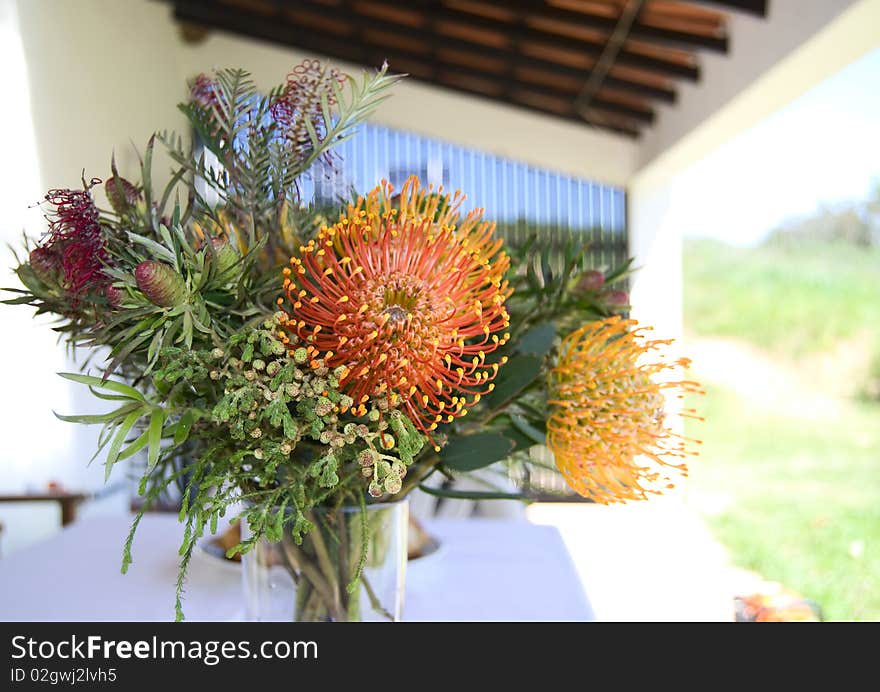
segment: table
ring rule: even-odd
[[[0,503],[25,502],[53,502],[59,505],[61,512],[61,522],[62,526],[66,526],[70,524],[75,520],[77,507],[89,497],[81,493],[49,492],[45,493],[10,495],[0,495]]]
[[[486,519],[437,519],[423,522],[426,529],[440,540],[441,546],[435,553],[408,563],[404,621],[448,621],[593,620],[595,615],[557,529],[521,521]],[[78,521],[47,540],[24,549],[0,561],[0,621],[160,621],[172,619],[179,543],[183,531],[174,515],[146,515],[141,522],[133,549],[134,562],[125,576],[120,573],[121,550],[131,519],[126,516],[103,516]],[[184,610],[190,621],[227,621],[243,619],[240,566],[197,550],[190,566]]]

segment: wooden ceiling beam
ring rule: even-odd
[[[488,4],[535,15],[535,16],[567,23],[571,25],[612,31],[617,23],[617,18],[602,16],[546,4],[543,0],[480,0]],[[726,34],[716,35],[701,35],[671,28],[653,26],[643,21],[637,20],[632,26],[631,37],[689,50],[700,49],[709,50],[723,54],[728,52],[728,40]],[[430,3],[430,0],[418,0],[419,4]]]
[[[351,16],[364,26],[374,26],[387,29],[393,26],[410,33],[414,31],[413,26],[406,21],[394,19],[394,7],[383,0],[359,0],[351,3],[345,8],[313,0],[299,0],[295,6],[341,21]],[[504,34],[506,29],[512,32],[515,26],[457,10],[453,10],[440,6],[433,2],[422,7],[426,0],[418,0],[407,7],[418,7],[423,15],[430,15],[434,20],[459,25],[467,29]],[[692,81],[699,80],[699,66],[630,50],[625,46],[618,57],[620,65],[627,65],[669,76],[679,77]],[[592,58],[599,58],[605,43],[574,39],[524,25],[516,33],[516,39],[522,41],[542,42]],[[436,39],[447,45],[460,45],[464,43],[479,47],[492,47],[474,38],[463,35],[451,36],[445,33]],[[370,7],[388,9],[381,19],[364,11]],[[509,53],[516,55],[509,47],[513,42],[513,33],[505,35]],[[426,40],[433,40],[432,36],[426,36]]]
[[[337,36],[324,36],[312,28],[306,29],[285,24],[273,18],[254,15],[226,6],[220,6],[205,0],[175,0],[174,15],[177,20],[205,25],[287,45],[294,45],[349,61],[370,65],[387,57],[381,53],[381,48],[351,41]],[[512,105],[582,123],[574,111],[573,98],[569,93],[564,96],[549,87],[518,81],[513,89],[506,89],[504,82],[495,80],[499,92],[487,96]],[[654,117],[653,110],[638,108],[605,99],[596,99],[594,106],[611,114],[617,114],[629,120],[651,122]],[[429,81],[446,87],[487,97],[484,89],[460,80],[452,80],[455,68],[444,65],[436,68],[436,78],[433,74]],[[551,99],[567,98],[572,104],[570,112],[542,107],[516,99],[511,93],[522,90]],[[626,126],[617,126],[612,123],[603,127],[628,136],[638,136],[638,131]],[[481,72],[476,81],[489,82],[492,78]],[[469,76],[474,70],[460,71],[459,76]]]
[[[754,15],[763,18],[767,17],[768,4],[768,0],[690,0],[696,4],[703,5],[716,6],[728,10],[732,10]]]
[[[514,68],[526,69],[537,68],[555,72],[583,83],[589,77],[590,67],[579,68],[552,60],[519,53],[513,50],[486,45],[468,40],[449,37],[423,39],[419,37],[419,42],[434,51],[446,48],[468,52],[474,55],[507,62]],[[667,103],[675,103],[677,95],[673,88],[659,86],[611,74],[604,83],[609,87]],[[227,13],[238,11],[243,22],[252,17],[231,7],[221,5],[214,0],[173,0],[176,7],[198,7],[203,16],[209,16],[211,11]],[[299,3],[300,7],[314,14],[340,23],[340,13],[324,5]],[[358,26],[387,34],[395,29],[386,22],[370,17],[357,17]],[[291,6],[277,1],[277,6],[280,13],[291,10]],[[404,35],[408,38],[413,38],[411,29]],[[648,68],[637,68],[648,73],[652,71]],[[320,50],[309,45],[309,50]],[[389,51],[393,47],[383,44]],[[396,54],[402,52],[394,47]],[[287,45],[291,45],[291,41],[286,41]]]

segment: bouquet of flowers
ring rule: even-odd
[[[664,390],[695,391],[697,385],[675,379],[677,363],[650,356],[667,342],[648,340],[634,322],[619,315],[627,296],[609,287],[627,273],[626,265],[606,274],[590,267],[586,248],[572,241],[559,249],[540,237],[508,248],[479,209],[463,213],[464,197],[408,180],[399,192],[384,182],[364,196],[353,196],[339,211],[304,203],[301,182],[318,159],[332,162],[332,147],[353,134],[397,81],[384,68],[359,80],[310,60],[294,67],[283,84],[262,94],[244,70],[220,70],[192,81],[189,101],[180,107],[197,136],[195,145],[172,133],[157,133],[144,150],[139,181],[126,180],[110,163],[110,178],[83,180],[82,189],[51,190],[45,197],[48,232],[37,241],[25,240],[27,256],[15,270],[23,286],[8,303],[29,305],[58,319],[55,328],[69,345],[108,355],[98,372],[63,373],[112,405],[104,415],[60,416],[63,420],[103,426],[99,441],[107,476],[123,460],[143,457],[138,490],[144,501],[124,547],[123,572],[132,561],[132,541],[143,512],[175,488],[184,529],[177,593],[178,619],[188,564],[199,540],[222,521],[241,519],[247,531],[229,553],[259,552],[257,563],[281,565],[297,586],[295,617],[315,619],[360,619],[364,593],[375,611],[388,615],[367,575],[389,546],[373,507],[391,507],[413,489],[474,499],[521,497],[517,492],[444,490],[422,485],[433,472],[452,477],[497,464],[520,468],[553,463],[576,492],[599,503],[644,498],[671,483],[671,471],[683,472],[688,442],[670,429],[664,415]],[[174,164],[168,184],[157,190],[151,166],[157,142],[166,148]],[[102,186],[110,208],[99,210],[92,192]]]

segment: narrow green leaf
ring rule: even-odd
[[[522,494],[485,491],[464,491],[460,490],[432,488],[425,485],[419,485],[420,490],[430,495],[444,498],[474,500],[497,500],[501,499],[516,500],[527,502],[533,501],[527,496]]]
[[[139,407],[127,416],[120,426],[114,437],[108,452],[105,464],[105,482],[108,480],[114,465],[118,460],[119,452],[125,439],[133,426],[144,414],[144,410]]]
[[[194,421],[195,417],[191,409],[186,411],[185,411],[176,425],[173,440],[175,445],[180,445],[188,438],[190,430]]]
[[[129,396],[109,394],[101,392],[95,388],[90,386],[89,389],[93,396],[97,398],[102,400],[113,401],[130,401],[131,399]]]
[[[503,430],[502,434],[514,444],[514,451],[518,451],[527,450],[536,443],[528,436],[524,434],[517,428],[511,425]]]
[[[100,378],[76,373],[58,373],[61,377],[78,383],[96,387],[102,389],[106,389],[126,396],[130,398],[144,403],[146,400],[143,394],[137,390],[123,383],[112,380],[104,380]]]
[[[151,226],[155,231],[155,216],[152,212],[152,159],[156,136],[154,133],[150,138],[146,147],[142,161],[142,171],[143,191],[146,209],[151,221]]]
[[[26,295],[20,297],[11,299],[7,299],[0,301],[0,303],[11,305],[16,305],[27,304],[35,300],[35,297],[30,295]],[[2,289],[5,290],[11,290],[9,289]]]
[[[148,439],[148,432],[146,429],[142,434],[120,452],[116,461],[121,461],[130,457],[142,450],[147,445]]]
[[[159,259],[164,260],[170,264],[176,266],[177,262],[177,258],[173,252],[159,243],[147,237],[129,232],[127,235],[132,242],[142,245],[153,253],[155,259]]]
[[[510,416],[512,425],[524,435],[528,437],[536,444],[546,444],[546,433],[535,427],[523,417],[515,414]]]
[[[186,168],[181,167],[176,172],[166,186],[160,202],[159,209],[160,214],[164,211],[171,193],[174,189],[179,181],[182,179],[186,172]]]
[[[504,365],[500,366],[498,375],[495,380],[495,389],[485,397],[490,410],[497,410],[501,408],[532,383],[540,375],[542,359],[530,354],[521,354],[513,357]]]
[[[146,474],[149,474],[157,465],[159,458],[163,424],[165,420],[165,412],[160,408],[154,408],[151,414],[148,432],[148,443],[149,447],[148,454],[148,462]]]
[[[551,349],[556,335],[556,328],[554,324],[549,322],[544,322],[536,325],[530,329],[517,340],[515,341],[514,346],[515,350],[521,353],[543,356]]]
[[[450,469],[460,471],[471,471],[488,466],[509,456],[514,446],[513,442],[500,433],[494,432],[483,432],[470,435],[453,438],[442,450],[440,454],[441,464]]]
[[[89,425],[94,424],[104,424],[122,418],[134,410],[140,408],[140,403],[130,403],[106,414],[83,415],[64,415],[53,412],[56,417],[62,421]]]

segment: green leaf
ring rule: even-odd
[[[490,410],[496,410],[501,408],[528,386],[537,378],[541,371],[542,359],[530,354],[521,354],[510,358],[508,362],[501,366],[494,382],[496,388],[485,398]]]
[[[66,422],[83,424],[87,425],[108,423],[115,420],[123,417],[136,409],[140,409],[140,403],[133,402],[105,414],[83,415],[64,415],[53,412],[56,417],[61,420]]]
[[[27,304],[33,301],[34,297],[30,295],[26,295],[20,297],[11,299],[7,299],[0,301],[0,303],[11,305],[16,305]],[[10,290],[8,289],[2,289],[5,290]]]
[[[551,349],[556,335],[556,328],[554,324],[549,322],[545,322],[536,325],[530,329],[514,343],[515,350],[521,353],[543,356]]]
[[[532,438],[526,435],[513,425],[512,425],[504,429],[502,434],[514,444],[514,448],[513,451],[519,451],[526,450],[535,444]]]
[[[460,471],[471,471],[488,466],[509,456],[514,447],[514,443],[503,435],[496,432],[483,432],[454,438],[442,449],[440,454],[441,464],[450,469]]]
[[[151,222],[151,226],[155,231],[155,216],[152,205],[152,159],[156,136],[154,133],[150,138],[146,147],[142,161],[141,160],[142,168],[141,175],[143,183],[143,193],[148,216]]]
[[[148,441],[148,431],[145,431],[122,451],[118,455],[117,461],[121,461],[130,457],[137,453],[145,447]]]
[[[110,401],[131,401],[130,397],[122,395],[107,394],[99,391],[93,387],[90,386],[89,389],[93,396],[100,399]]]
[[[144,395],[140,392],[132,387],[120,382],[112,380],[104,380],[100,378],[76,373],[58,373],[61,377],[78,383],[109,390],[141,402],[146,402]]]
[[[633,263],[634,259],[630,258],[624,263],[605,275],[605,285],[611,284],[619,280],[632,273],[631,266]]]
[[[164,246],[148,237],[129,232],[127,237],[133,242],[143,246],[152,253],[154,259],[160,259],[165,261],[173,266],[177,266],[177,259],[175,253]]]
[[[430,495],[446,498],[474,500],[497,500],[501,499],[518,500],[529,502],[533,501],[528,496],[516,493],[511,493],[484,491],[466,491],[450,489],[432,488],[425,485],[419,485],[420,490]]]
[[[125,439],[133,426],[144,414],[144,410],[139,407],[129,414],[121,424],[112,441],[105,464],[105,483],[109,478],[113,465],[117,462],[120,450]]]
[[[515,414],[510,416],[513,426],[524,435],[530,438],[533,442],[533,444],[546,444],[546,433],[533,426],[528,420],[521,416]]]
[[[145,475],[151,473],[156,466],[159,459],[162,431],[165,419],[165,414],[163,410],[159,408],[154,408],[151,414],[148,432],[148,443],[149,447],[148,454],[148,463]]]
[[[195,418],[192,410],[187,410],[181,417],[176,426],[173,439],[175,445],[180,445],[188,438],[190,430]]]

